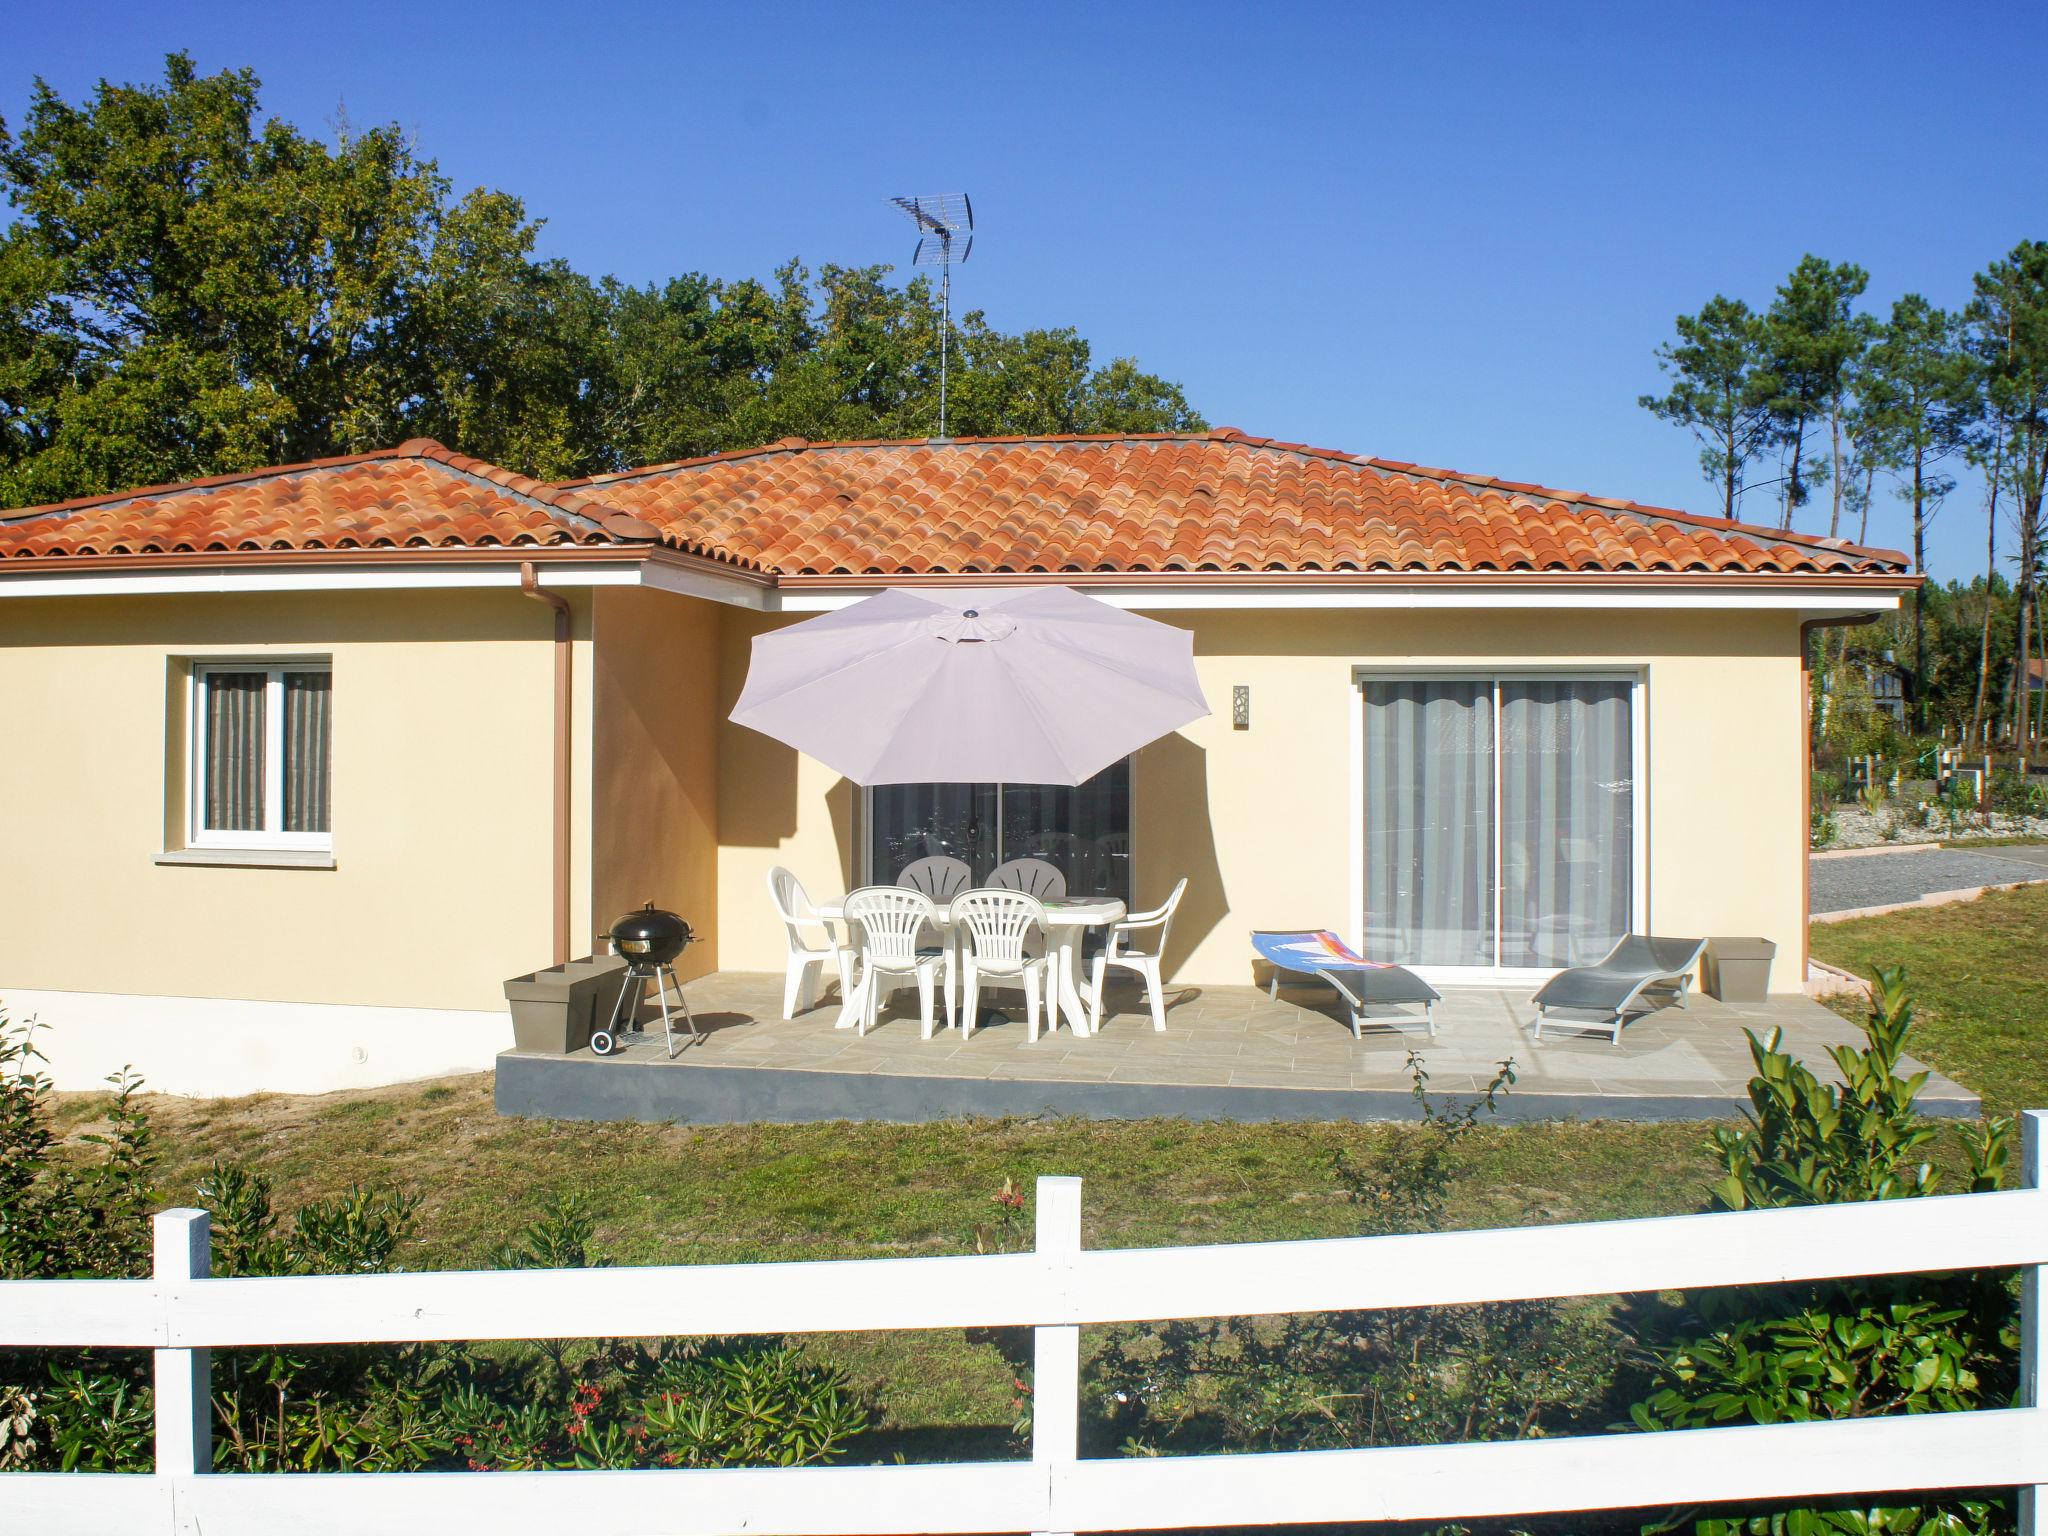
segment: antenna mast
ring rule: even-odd
[[[917,197],[897,196],[888,201],[907,215],[919,229],[920,237],[911,262],[915,266],[937,266],[941,273],[942,323],[940,338],[940,393],[937,437],[947,437],[948,365],[950,322],[950,281],[953,264],[966,261],[973,247],[973,217],[971,201],[964,192]]]

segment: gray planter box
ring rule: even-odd
[[[517,1049],[564,1055],[587,1047],[593,1030],[609,1021],[624,984],[626,961],[618,956],[593,956],[507,980],[503,987],[512,1016]]]
[[[1769,940],[1753,937],[1717,937],[1709,940],[1702,967],[1702,986],[1713,997],[1731,1003],[1760,1003],[1768,999],[1770,970],[1775,954],[1775,944]]]

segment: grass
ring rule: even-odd
[[[1815,957],[1862,975],[1881,965],[1905,965],[1913,987],[1917,1022],[1915,1054],[1979,1093],[1988,1112],[2003,1113],[2048,1106],[2048,883],[1988,894],[1974,901],[1813,927]]]
[[[994,1193],[1006,1178],[1026,1187],[1037,1174],[1078,1174],[1086,1180],[1085,1241],[1099,1247],[1350,1235],[1358,1226],[1332,1171],[1339,1153],[1369,1165],[1414,1127],[1011,1120],[938,1124],[681,1127],[501,1120],[493,1112],[487,1075],[354,1093],[212,1101],[151,1100],[166,1200],[187,1201],[214,1157],[249,1162],[273,1180],[280,1210],[361,1184],[406,1186],[423,1196],[409,1268],[471,1267],[558,1194],[580,1194],[597,1220],[596,1249],[616,1264],[697,1263],[971,1252],[994,1233]],[[1980,1092],[1994,1112],[2048,1102],[2048,885],[1964,903],[1815,928],[1815,953],[1854,972],[1904,962],[1919,1000],[1918,1054]],[[1456,1227],[1672,1214],[1698,1209],[1714,1168],[1702,1125],[1562,1122],[1488,1127],[1471,1139],[1447,1218]],[[944,1432],[955,1455],[999,1442],[1014,1414],[1010,1370],[993,1344],[953,1333],[828,1337],[813,1342],[881,1399],[883,1428],[916,1456],[923,1438]],[[101,1112],[96,1096],[68,1096],[59,1110],[65,1129],[82,1132]]]

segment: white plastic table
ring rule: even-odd
[[[1048,1028],[1056,1028],[1063,1016],[1074,1037],[1087,1037],[1090,1032],[1087,1007],[1080,991],[1081,937],[1084,929],[1107,926],[1120,920],[1128,913],[1125,903],[1115,898],[1093,897],[1045,900],[1050,990],[1047,1000]],[[868,979],[865,971],[845,1001],[834,1028],[853,1028],[860,1016]],[[846,922],[844,898],[812,904],[817,917],[835,922]],[[936,901],[935,906],[950,943],[958,943],[958,931],[953,928],[950,901]]]

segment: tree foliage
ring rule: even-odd
[[[535,253],[540,226],[515,195],[481,188],[462,195],[396,126],[338,126],[331,144],[261,114],[258,79],[248,69],[201,76],[188,55],[170,55],[161,83],[101,86],[75,104],[39,81],[18,135],[0,123],[0,189],[16,216],[0,237],[0,503],[22,504],[392,445],[416,434],[545,478],[561,478],[775,440],[925,436],[935,424],[940,322],[924,279],[892,285],[887,268],[784,265],[770,282],[689,274],[646,287],[588,277]],[[956,323],[952,423],[964,434],[1174,430],[1203,425],[1180,389],[1123,358],[1101,364],[1072,329],[1000,333],[977,311]]]

